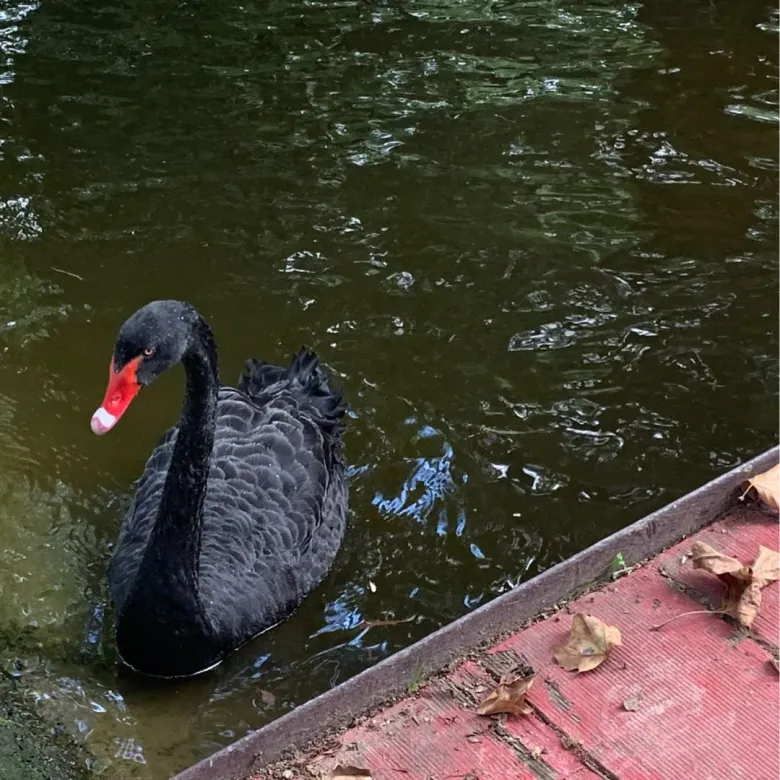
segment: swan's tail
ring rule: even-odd
[[[283,392],[290,393],[301,409],[310,413],[322,427],[333,432],[340,428],[342,419],[347,409],[342,397],[342,391],[333,389],[329,376],[320,365],[317,354],[302,346],[287,368],[270,365],[261,360],[249,360],[238,382],[238,389],[250,396],[255,402],[262,405]]]

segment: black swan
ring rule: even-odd
[[[345,532],[347,497],[342,441],[344,405],[313,353],[302,347],[287,369],[249,360],[236,388],[219,385],[217,352],[210,327],[191,305],[176,301],[155,301],[138,310],[122,325],[115,344],[104,401],[91,418],[92,432],[102,435],[115,425],[139,390],[181,360],[187,382],[180,422],[165,433],[151,454],[118,538],[108,573],[111,597],[116,613],[117,648],[122,661],[137,672],[158,677],[184,677],[210,670],[246,641],[286,619],[321,580],[332,565]]]

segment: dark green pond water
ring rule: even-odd
[[[333,2],[3,1],[0,8],[0,659],[48,719],[84,741],[86,761],[112,778],[161,779],[773,444],[777,438],[777,11],[773,3],[687,0],[645,4],[590,0]],[[138,306],[161,296],[188,299],[209,319],[217,336],[225,380],[232,382],[249,355],[282,362],[302,343],[315,347],[346,389],[353,413],[346,444],[354,472],[349,535],[330,578],[288,622],[241,651],[213,675],[178,686],[150,686],[117,671],[104,572],[132,485],[157,437],[178,416],[183,376],[178,369],[141,397],[113,433],[100,439],[90,433],[89,416],[102,398],[116,329]]]

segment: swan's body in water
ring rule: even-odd
[[[250,360],[236,388],[220,386],[216,348],[209,326],[191,305],[176,301],[155,301],[142,308],[125,322],[117,336],[105,400],[92,417],[92,431],[102,434],[115,425],[140,388],[181,360],[186,372],[186,390],[180,423],[166,432],[150,456],[118,538],[108,575],[116,616],[118,650],[122,660],[137,672],[162,677],[189,676],[212,668],[243,643],[288,617],[330,569],[344,536],[347,498],[341,438],[345,408],[313,353],[302,348],[287,369]]]

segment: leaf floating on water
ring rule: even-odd
[[[477,710],[478,714],[484,716],[502,713],[515,714],[529,714],[533,711],[525,698],[536,677],[535,675],[513,679],[507,675],[503,675],[497,687],[482,701]]]
[[[761,589],[771,582],[780,579],[780,557],[777,552],[759,545],[759,552],[752,567],[745,565],[737,559],[722,554],[706,543],[695,542],[692,549],[693,566],[716,575],[727,586],[720,611],[733,617],[745,628],[749,628],[759,613],[761,602]]]
[[[741,497],[742,501],[751,490],[755,490],[760,500],[774,512],[780,512],[780,464],[778,464],[767,471],[754,477],[744,481],[742,485],[744,491]]]
[[[566,643],[553,647],[553,656],[561,666],[568,671],[586,672],[594,669],[600,665],[609,655],[614,646],[621,645],[622,641],[619,629],[605,624],[598,618],[580,613],[576,613],[573,619],[570,635]]]
[[[345,765],[338,765],[333,771],[330,777],[330,780],[372,780],[372,776],[369,770],[357,767]]]
[[[634,696],[627,699],[623,702],[623,708],[627,711],[633,712],[637,711],[642,708],[643,702],[643,698],[641,693],[639,693]]]
[[[267,706],[274,706],[276,702],[276,696],[269,691],[265,690],[260,690],[259,697],[262,703]]]

